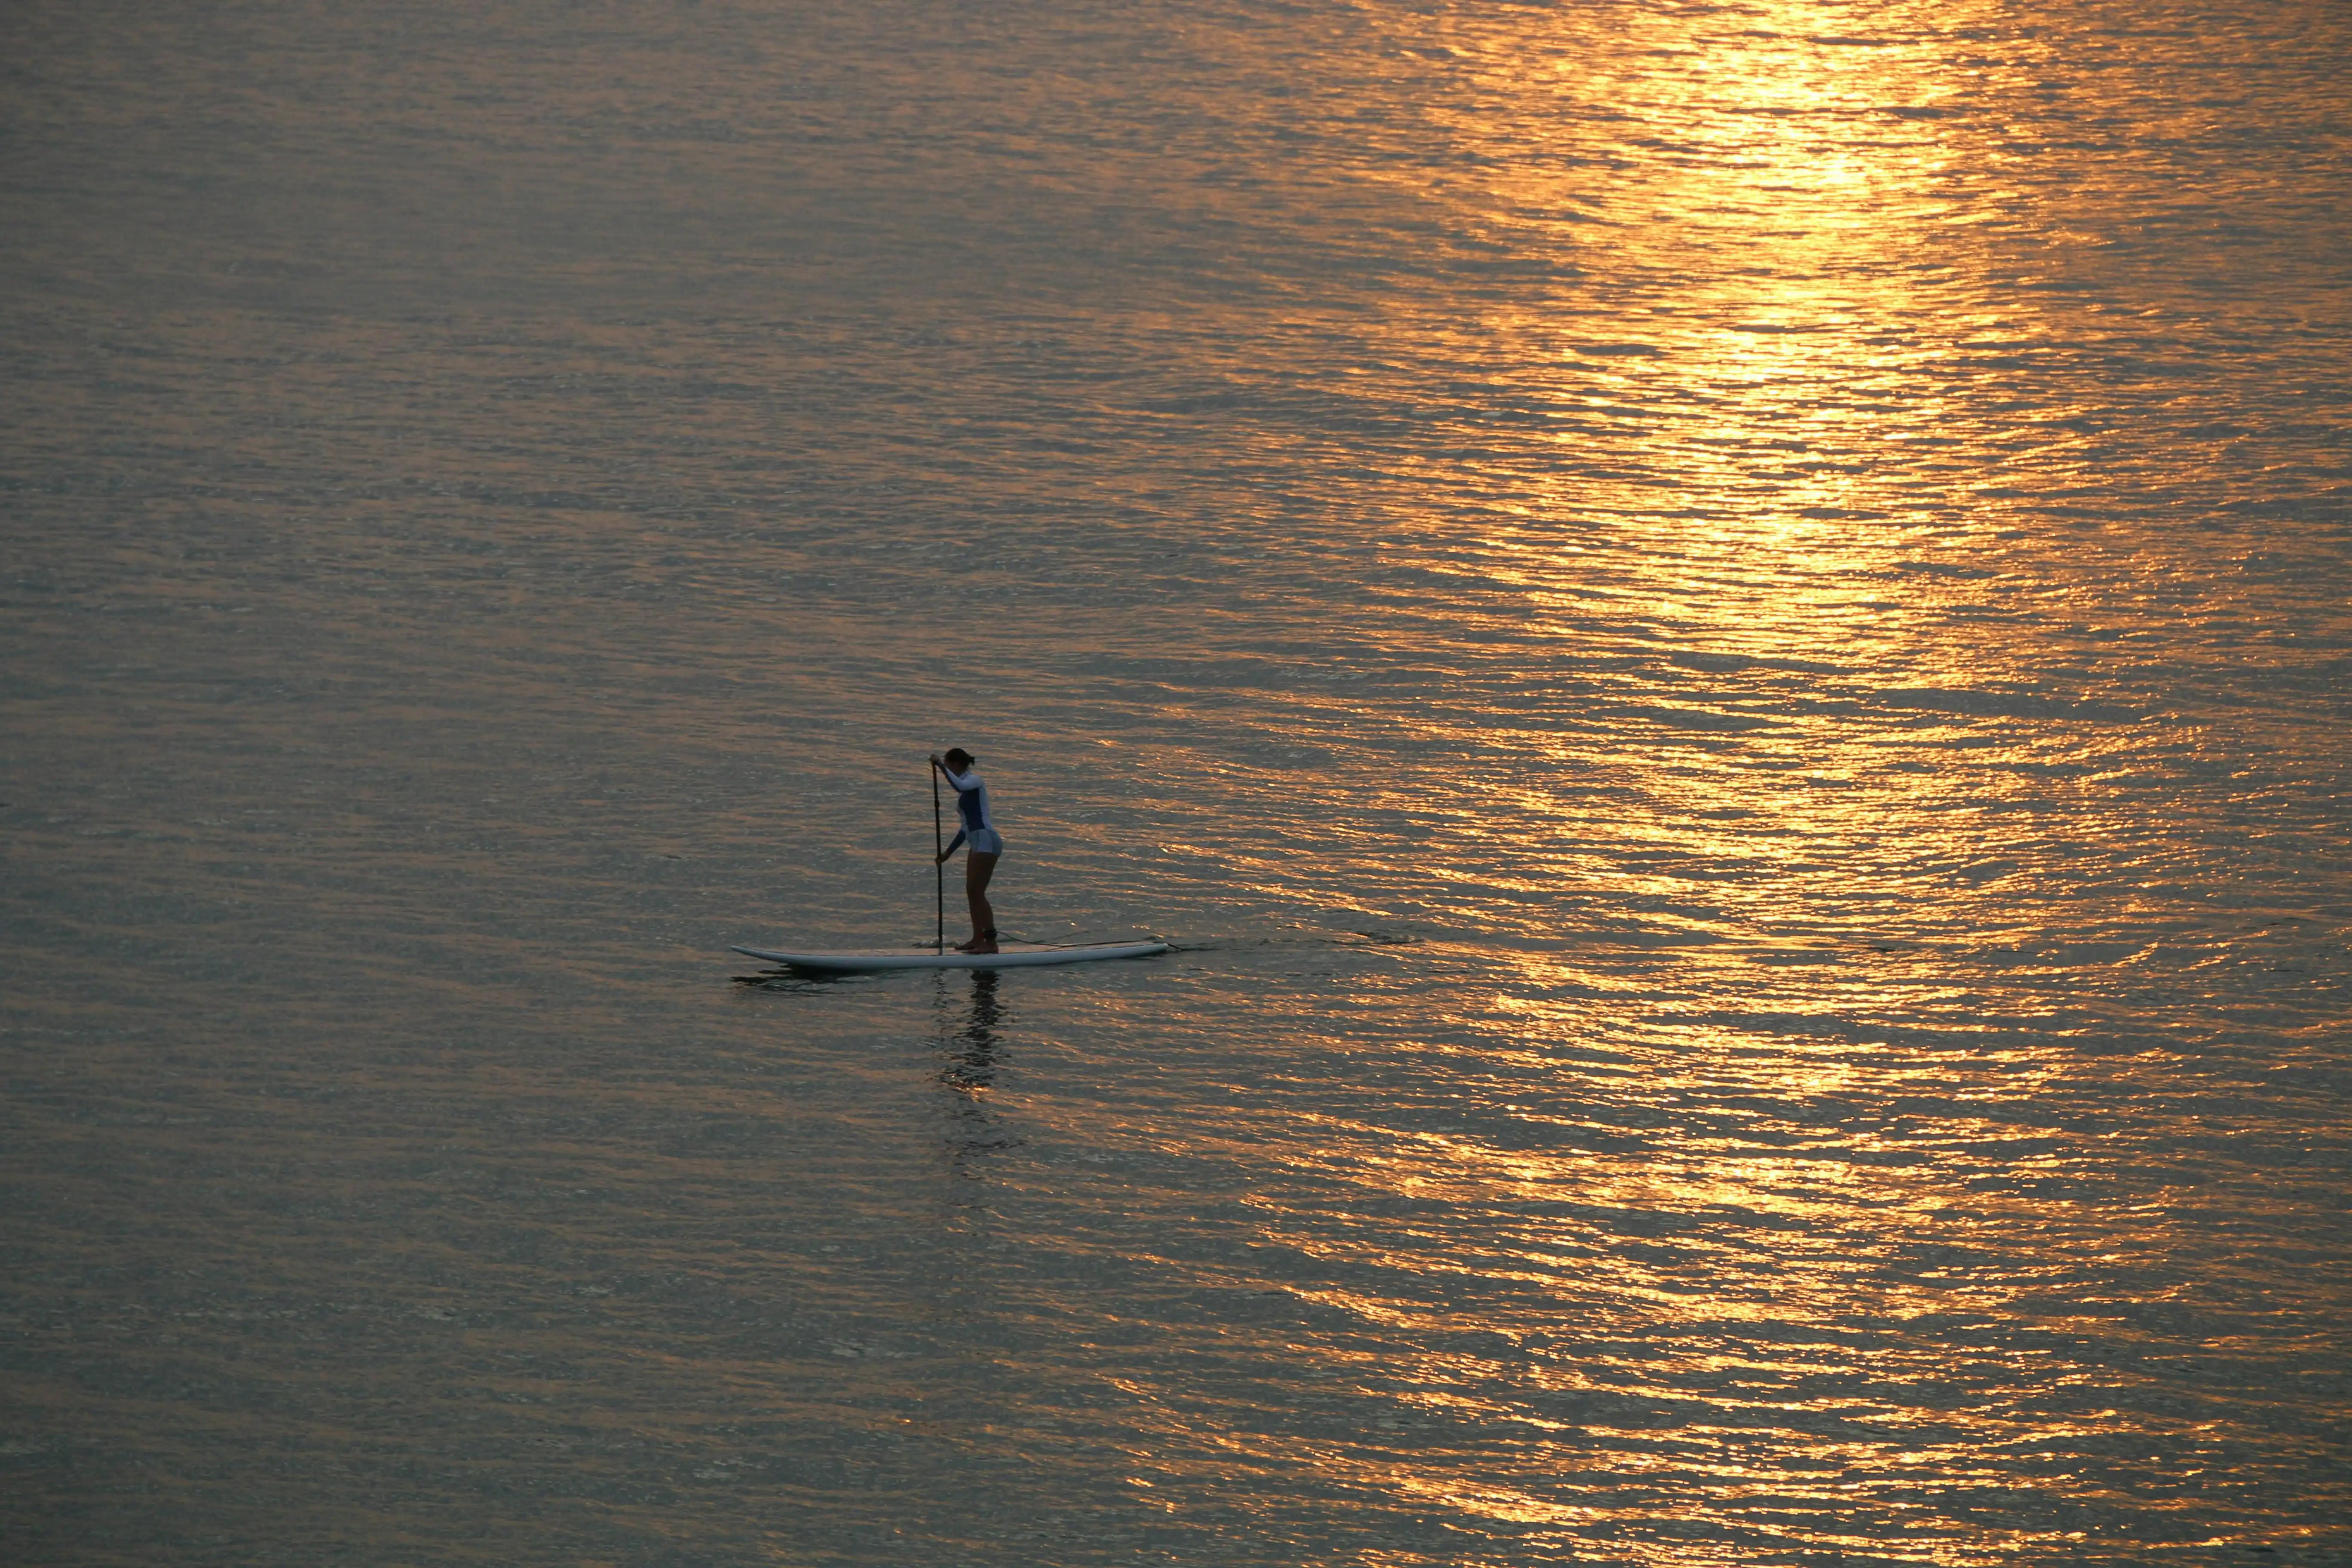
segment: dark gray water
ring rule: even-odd
[[[11,1563],[1269,1564],[2341,1563],[2350,1559],[2352,1099],[2352,450],[2351,18],[2340,5],[1019,4],[22,4],[0,11],[0,825],[1,1522]],[[1094,969],[739,985],[728,945],[908,945],[931,936],[929,750],[979,752],[1010,845],[995,891],[1007,932],[1043,941],[1156,932],[1177,954]]]

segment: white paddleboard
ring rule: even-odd
[[[996,953],[893,950],[831,951],[792,952],[734,945],[733,952],[808,973],[854,973],[901,969],[991,969],[1047,965],[1152,956],[1172,951],[1169,943],[1154,941],[1065,945],[1005,942]]]

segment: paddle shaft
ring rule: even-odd
[[[935,875],[935,900],[937,917],[936,952],[944,954],[944,858],[940,798],[938,770],[935,764],[930,771],[934,814]]]

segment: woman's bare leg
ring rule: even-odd
[[[971,852],[967,855],[966,889],[974,936],[961,950],[971,952],[993,952],[998,951],[992,906],[986,897],[986,890],[999,858],[998,854]]]

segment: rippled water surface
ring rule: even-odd
[[[2348,13],[2333,4],[898,3],[21,3],[0,13],[0,1522],[24,1563],[1235,1564],[2340,1563],[2352,1557],[2351,856],[2352,226]],[[995,888],[1006,931],[1041,940],[1156,932],[1176,954],[1092,969],[742,984],[728,944],[904,945],[931,936],[929,750],[976,751],[1011,847]]]

